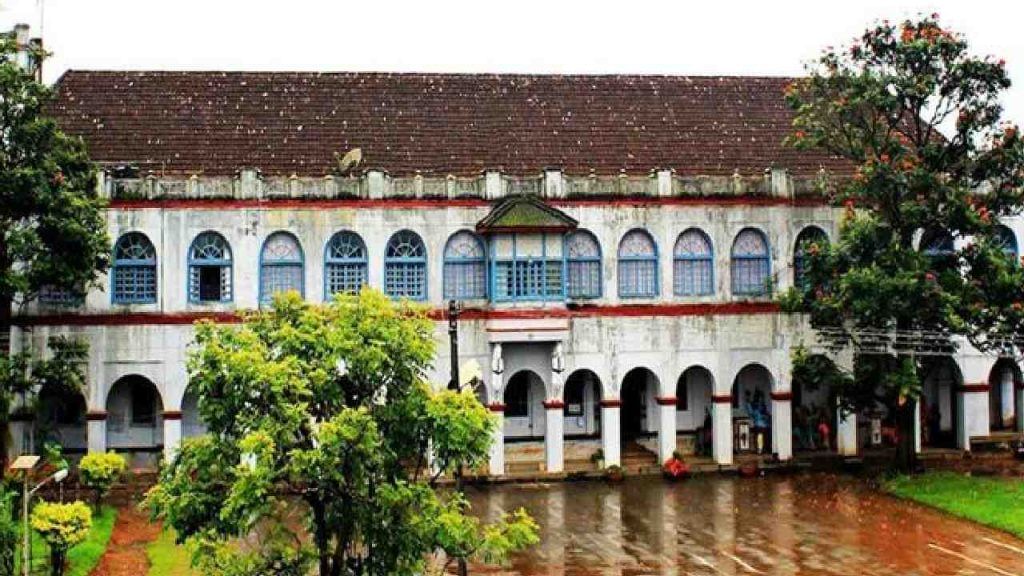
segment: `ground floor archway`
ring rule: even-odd
[[[737,374],[733,383],[732,394],[734,451],[768,454],[772,451],[772,410],[771,395],[773,378],[767,368],[759,364],[747,364]]]
[[[714,382],[711,372],[702,366],[693,366],[686,369],[680,376],[677,382],[675,393],[676,402],[675,409],[676,430],[678,435],[692,436],[692,452],[698,455],[711,457],[713,441],[713,419],[712,414]]]
[[[155,465],[163,448],[163,403],[157,387],[147,378],[137,375],[130,375],[117,380],[111,388],[107,398],[106,445],[108,450],[129,454],[132,467],[142,467]]]
[[[208,430],[206,425],[203,421],[199,412],[198,401],[198,397],[191,388],[188,388],[183,397],[181,406],[182,418],[182,434],[183,438],[192,438],[201,436],[206,434]]]
[[[837,446],[836,437],[838,426],[838,404],[835,392],[823,386],[810,387],[795,379],[792,384],[792,432],[793,450],[802,452],[835,451]],[[833,368],[832,360],[821,354],[814,354],[814,361]]]
[[[624,377],[620,391],[621,406],[620,419],[620,435],[624,444],[633,442],[653,432],[652,412],[651,408],[655,394],[660,386],[657,377],[650,369],[640,367],[630,370]]]
[[[1021,408],[1018,404],[1017,391],[1020,387],[1021,379],[1021,370],[1012,359],[1001,359],[993,367],[989,376],[989,419],[991,431],[1011,431],[1017,429],[1017,416]]]
[[[511,376],[504,388],[503,394],[504,414],[504,432],[506,440],[517,439],[532,439],[543,438],[545,434],[545,410],[543,404],[546,396],[544,383],[540,376],[529,370],[522,370]]]
[[[601,391],[601,382],[597,375],[590,370],[580,369],[572,373],[566,380],[564,390],[564,435],[569,438],[576,437],[599,437],[601,429],[600,411]]]
[[[87,411],[85,397],[79,392],[55,385],[49,384],[42,387],[37,397],[37,409],[33,434],[36,453],[41,453],[45,444],[52,443],[60,446],[64,455],[71,457],[83,455],[88,448],[86,415]]]
[[[960,371],[954,360],[948,357],[939,357],[922,362],[922,391],[919,404],[921,443],[923,447],[936,448],[958,448],[959,413],[962,408],[957,398],[958,390],[963,384]]]

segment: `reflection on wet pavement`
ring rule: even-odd
[[[617,486],[597,482],[473,487],[468,492],[475,513],[494,520],[504,511],[525,507],[542,527],[541,543],[502,569],[474,567],[470,573],[521,575],[755,575],[759,574],[846,575],[1024,575],[1024,541],[875,493],[856,479],[826,475],[805,475],[751,479],[702,477],[674,484],[656,478],[631,480]]]

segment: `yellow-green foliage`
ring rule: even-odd
[[[33,510],[31,516],[31,525],[53,549],[65,550],[84,541],[88,535],[92,525],[92,511],[84,502],[77,501],[70,504],[41,502]]]
[[[83,457],[79,466],[80,479],[83,485],[97,492],[97,501],[108,493],[114,483],[124,472],[126,468],[126,460],[120,455],[109,451],[109,453],[90,453]]]

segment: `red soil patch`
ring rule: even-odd
[[[146,545],[158,537],[162,526],[150,522],[147,516],[138,511],[134,506],[120,508],[108,547],[96,568],[91,572],[90,576],[139,576],[148,573],[149,563],[146,553]]]

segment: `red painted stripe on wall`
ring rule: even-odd
[[[655,317],[774,314],[780,311],[778,304],[771,302],[734,302],[728,303],[621,305],[589,305],[560,309],[516,309],[512,310],[476,309],[463,309],[459,318],[465,320],[617,317]],[[228,312],[189,312],[185,313],[111,313],[22,316],[14,318],[14,325],[22,326],[184,325],[188,325],[200,320],[209,320],[219,323],[239,323],[242,318],[240,313]],[[446,319],[446,309],[435,309],[428,314],[435,320]]]

